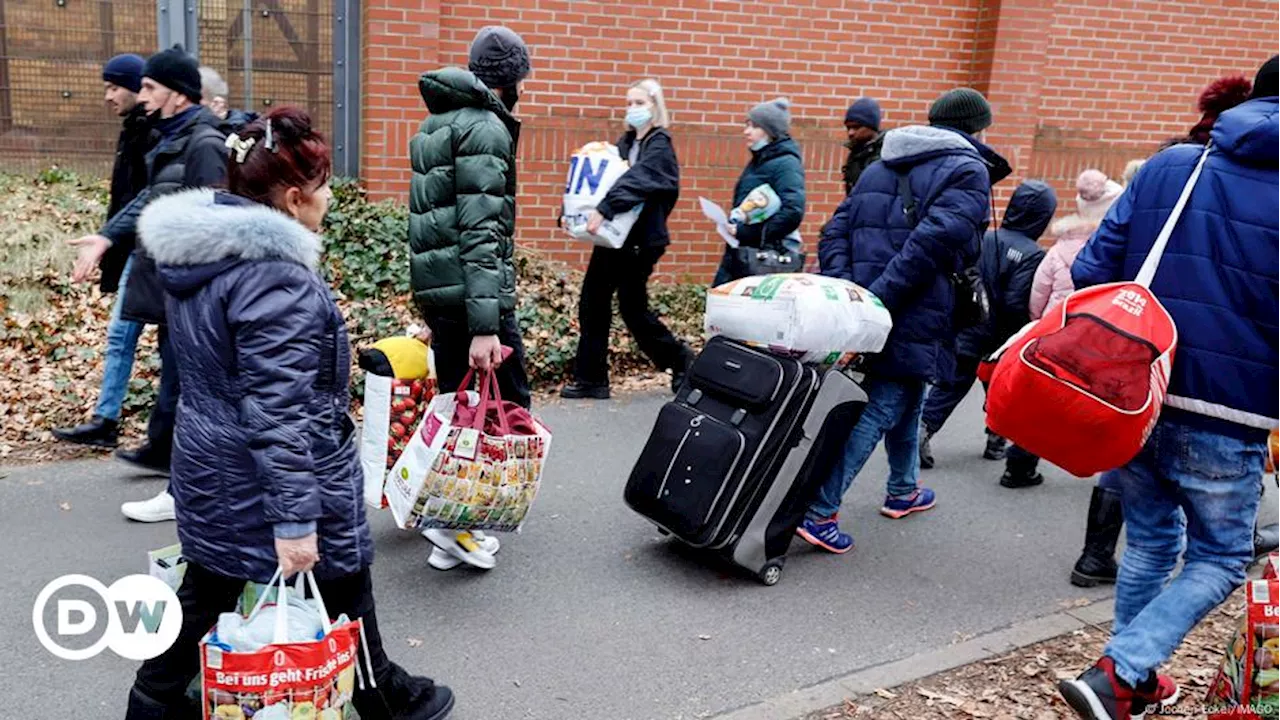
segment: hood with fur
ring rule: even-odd
[[[1007,161],[993,149],[972,136],[951,128],[913,125],[895,129],[885,133],[880,158],[887,166],[897,169],[912,166],[939,156],[961,154],[973,156],[987,165],[990,182],[993,186],[1011,174],[1012,170]]]
[[[319,237],[291,218],[271,208],[232,194],[205,189],[194,189],[166,196],[148,205],[138,221],[139,242],[158,264],[162,282],[168,291],[178,295],[187,294],[233,266],[249,261],[281,261],[295,263],[314,270],[318,265],[322,243]]]

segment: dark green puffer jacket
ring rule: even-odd
[[[501,315],[515,310],[515,273],[513,263],[516,185],[515,158],[520,125],[495,95],[469,72],[459,68],[447,68],[421,75],[418,88],[430,113],[411,142],[410,155],[413,170],[410,191],[411,288],[420,312],[465,309],[471,335],[497,335]]]

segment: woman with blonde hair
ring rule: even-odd
[[[604,222],[642,205],[641,212],[622,249],[594,248],[582,287],[579,309],[580,339],[577,352],[573,382],[562,389],[560,396],[571,399],[605,399],[609,398],[608,350],[613,294],[617,292],[620,314],[639,346],[658,368],[672,371],[672,387],[677,390],[694,356],[687,346],[676,338],[649,307],[647,283],[670,241],[666,222],[679,196],[679,168],[668,127],[670,120],[659,82],[648,78],[632,85],[626,92],[626,131],[617,143],[619,154],[629,162],[630,168],[621,176],[588,218],[587,229],[594,234]]]

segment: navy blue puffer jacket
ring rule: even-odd
[[[894,325],[883,352],[869,360],[868,372],[881,377],[934,381],[954,373],[956,331],[952,322],[955,294],[950,275],[975,262],[989,212],[991,177],[985,156],[1000,157],[969,136],[946,128],[909,126],[886,133],[880,161],[868,167],[843,205],[849,228],[843,237],[826,236],[818,247],[823,274],[850,280],[870,290],[888,307]],[[907,222],[898,188],[898,173],[906,173],[917,205],[915,229]]]
[[[186,558],[222,575],[266,582],[277,567],[274,538],[298,538],[317,531],[321,559],[315,570],[320,578],[353,574],[372,562],[373,546],[362,497],[362,472],[348,406],[349,347],[343,319],[326,285],[315,271],[321,247],[320,238],[281,213],[236,196],[195,189],[166,197],[148,205],[139,223],[141,242],[156,260],[167,296],[168,327],[178,355],[181,388],[172,464],[171,490],[176,502],[179,535]]]
[[[1221,115],[1212,130],[1212,149],[1186,207],[1169,240],[1151,288],[1175,321],[1179,337],[1166,400],[1166,417],[1176,417],[1214,431],[1263,440],[1267,429],[1276,427],[1280,389],[1277,346],[1280,287],[1278,253],[1278,154],[1280,135],[1276,97],[1251,100]],[[1071,273],[1077,288],[1135,278],[1204,149],[1187,143],[1166,149],[1146,163],[1075,260]]]

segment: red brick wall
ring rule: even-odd
[[[479,27],[504,23],[525,36],[535,65],[517,113],[526,121],[519,157],[520,187],[518,242],[582,263],[589,248],[564,238],[554,227],[569,152],[585,142],[620,134],[624,88],[638,78],[654,76],[664,84],[682,169],[682,200],[672,217],[673,246],[661,269],[678,277],[708,279],[723,247],[696,209],[699,194],[728,205],[734,182],[749,156],[738,136],[746,110],[756,102],[782,94],[793,100],[793,132],[804,147],[809,203],[803,234],[810,243],[839,200],[843,108],[864,93],[882,101],[885,127],[925,121],[929,101],[951,86],[970,84],[989,93],[997,121],[988,138],[1019,170],[1007,187],[1026,175],[1046,176],[1061,186],[1089,161],[1117,174],[1124,159],[1195,122],[1194,99],[1198,89],[1227,67],[1251,72],[1276,44],[1276,25],[1256,20],[1267,13],[1274,20],[1276,1],[1180,3],[1085,0],[907,0],[900,2],[851,2],[847,0],[782,0],[747,5],[736,0],[367,0],[364,175],[375,195],[404,198],[408,183],[408,140],[425,113],[415,87],[418,73],[446,64],[465,64],[468,44]],[[1056,138],[1072,138],[1066,150]]]

